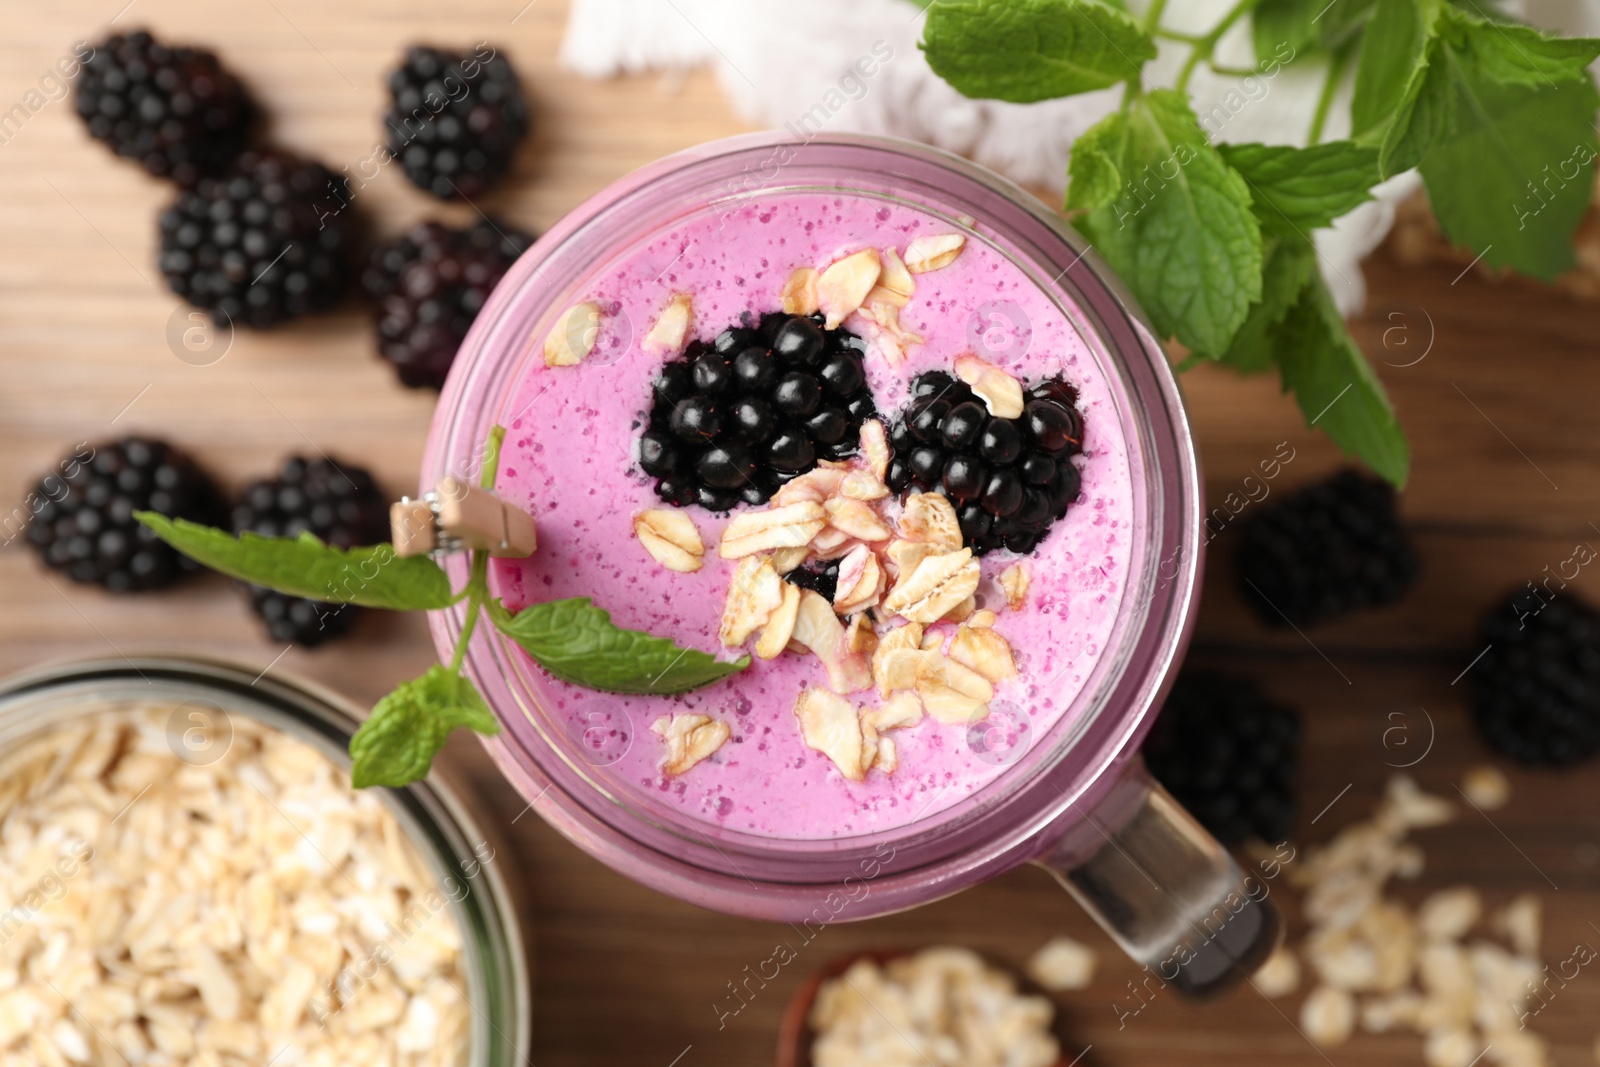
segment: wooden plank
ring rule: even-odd
[[[1366,266],[1373,308],[1356,323],[1411,431],[1417,466],[1402,507],[1425,555],[1424,578],[1401,605],[1298,636],[1261,626],[1233,592],[1230,530],[1217,539],[1195,658],[1260,678],[1273,694],[1304,709],[1309,734],[1300,837],[1317,841],[1370,806],[1397,756],[1382,740],[1401,713],[1420,739],[1428,709],[1438,740],[1415,773],[1440,791],[1485,756],[1465,720],[1462,687],[1449,684],[1469,657],[1477,614],[1500,591],[1536,577],[1599,522],[1600,450],[1593,431],[1600,366],[1594,307],[1533,286],[1496,286],[1449,268],[1403,269],[1380,254]],[[186,444],[231,487],[271,471],[286,453],[319,448],[371,467],[393,493],[412,487],[434,396],[402,389],[372,352],[369,324],[355,306],[269,334],[240,333],[220,363],[194,368],[171,354],[164,333],[177,306],[153,272],[155,215],[171,193],[88,141],[66,101],[46,104],[0,151],[0,502],[10,502],[71,443],[140,429]],[[1028,868],[908,914],[827,929],[747,1006],[718,1025],[728,986],[768,957],[789,928],[714,915],[636,886],[586,856],[530,815],[471,738],[454,739],[443,763],[514,842],[498,860],[515,875],[536,945],[535,1062],[556,1067],[621,1062],[734,1065],[767,1063],[784,1002],[820,961],[864,948],[958,941],[1015,965],[1054,932],[1068,932],[1101,948],[1105,970],[1091,989],[1059,1000],[1071,1054],[1092,1044],[1083,1064],[1327,1063],[1293,1028],[1297,999],[1273,1007],[1248,994],[1196,1010],[1165,994],[1119,1029],[1115,1010],[1135,973],[1042,872]],[[379,136],[383,73],[410,42],[503,46],[531,89],[539,126],[511,181],[479,206],[525,226],[546,227],[609,181],[667,152],[742,130],[708,74],[586,83],[561,71],[554,60],[566,4],[468,0],[445,7],[419,1],[218,5],[184,0],[141,0],[117,21],[217,48],[271,110],[273,140],[338,166],[362,160]],[[265,669],[284,649],[265,640],[230,582],[210,577],[151,597],[117,598],[47,577],[17,544],[0,551],[0,673],[70,656],[115,655],[156,644],[236,657]],[[1597,775],[1592,768],[1559,774],[1512,773],[1517,797],[1492,826],[1467,820],[1428,834],[1429,870],[1406,898],[1466,879],[1496,901],[1535,888],[1549,905],[1547,957],[1560,960],[1600,911]],[[1212,496],[1220,500],[1284,440],[1297,451],[1272,492],[1312,480],[1341,462],[1267,377],[1248,381],[1205,369],[1185,379]],[[310,676],[368,702],[426,665],[432,653],[423,620],[372,614],[351,639],[314,651],[288,650],[273,669]],[[75,38],[101,36],[121,2],[13,5],[0,55],[0,107],[19,100]],[[435,204],[387,170],[360,192],[358,206],[384,235],[431,216],[466,222],[473,209]],[[1558,1040],[1557,1062],[1587,1062],[1600,995],[1587,975],[1562,992],[1536,1024]],[[1330,1055],[1334,1062],[1417,1063],[1418,1039],[1368,1036]],[[1595,578],[1584,572],[1574,588],[1600,600]],[[1314,826],[1309,819],[1348,784],[1350,788]]]

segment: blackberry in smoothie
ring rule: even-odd
[[[984,223],[881,197],[794,189],[763,192],[683,216],[574,279],[554,326],[527,340],[534,355],[509,401],[498,491],[540,518],[540,550],[530,559],[493,561],[492,586],[512,611],[536,601],[587,595],[612,612],[617,625],[670,636],[681,645],[752,656],[748,669],[713,687],[675,696],[618,696],[543,679],[553,713],[606,757],[595,761],[609,788],[647,796],[716,827],[782,839],[822,840],[906,827],[999,781],[1021,751],[1071,713],[1109,638],[1130,579],[1135,483],[1113,392],[1064,295],[1042,289]],[[607,730],[585,732],[602,703]]]

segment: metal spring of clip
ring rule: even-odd
[[[391,536],[398,557],[477,550],[502,558],[528,558],[537,548],[537,527],[531,515],[503,500],[491,491],[447,477],[433,490],[416,499],[405,497],[390,506]]]

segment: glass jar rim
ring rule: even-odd
[[[1125,596],[1144,601],[1123,612],[1117,655],[1102,655],[1094,712],[1073,718],[1074,735],[1024,773],[1017,767],[973,795],[982,799],[930,836],[924,826],[822,841],[789,842],[694,825],[689,831],[609,788],[542,725],[521,652],[494,633],[476,640],[466,656],[467,668],[503,720],[521,717],[538,736],[523,738],[513,728],[486,742],[499,765],[550,822],[605,860],[650,883],[668,882],[683,896],[684,878],[661,872],[659,862],[697,883],[695,872],[770,885],[835,883],[886,841],[894,842],[902,870],[987,867],[1039,832],[1064,810],[1093,796],[1095,782],[1135,744],[1187,638],[1200,571],[1199,468],[1173,374],[1131,297],[1077,234],[1022,189],[968,161],[927,146],[880,137],[823,134],[802,143],[776,132],[742,135],[681,152],[624,177],[565,216],[507,273],[464,342],[437,408],[420,482],[425,491],[446,475],[474,477],[490,423],[505,420],[504,408],[550,319],[573,298],[571,291],[621,248],[708,204],[800,188],[884,196],[864,178],[889,182],[916,207],[960,225],[963,214],[981,219],[984,232],[1033,269],[1048,266],[1044,291],[1081,311],[1074,323],[1107,372],[1116,374],[1137,493],[1143,486],[1142,550],[1135,555]],[[460,633],[460,612],[444,611],[431,616],[436,643],[447,651]],[[1083,743],[1095,754],[1082,773],[1059,775],[1063,753]],[[1131,714],[1100,714],[1111,703],[1136,709]],[[447,560],[454,578],[464,577],[465,562]],[[1000,831],[992,816],[1003,808],[1012,815]],[[1026,793],[1034,811],[1016,802]]]

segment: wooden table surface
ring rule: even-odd
[[[1430,718],[1437,740],[1413,773],[1442,793],[1487,755],[1468,727],[1458,676],[1476,653],[1472,628],[1490,599],[1568,558],[1578,541],[1600,542],[1600,309],[1525,283],[1498,284],[1448,267],[1404,271],[1381,252],[1367,265],[1372,304],[1355,329],[1379,365],[1411,435],[1416,465],[1403,505],[1425,558],[1425,577],[1402,605],[1300,634],[1268,631],[1245,611],[1232,581],[1232,531],[1218,537],[1193,659],[1259,677],[1275,696],[1304,708],[1308,730],[1300,840],[1314,842],[1370,810],[1397,756],[1380,739],[1399,720],[1409,724],[1421,753]],[[67,100],[46,101],[0,148],[0,501],[12,501],[72,443],[141,430],[185,444],[233,486],[274,469],[284,454],[317,448],[372,468],[393,493],[413,487],[434,394],[402,390],[372,351],[370,324],[355,306],[268,334],[239,333],[223,360],[202,368],[179,361],[164,340],[170,317],[185,313],[154,272],[155,215],[171,191],[88,140]],[[532,1061],[544,1067],[605,1063],[692,1067],[769,1063],[778,1018],[789,995],[825,958],[867,947],[956,942],[1018,964],[1051,934],[1067,931],[1103,950],[1103,970],[1091,989],[1060,999],[1069,1052],[1091,1065],[1420,1063],[1419,1038],[1364,1036],[1323,1056],[1294,1027],[1298,997],[1272,1005],[1249,993],[1197,1010],[1166,994],[1120,1028],[1114,1010],[1135,971],[1041,871],[1026,868],[910,914],[830,928],[739,1014],[717,1025],[728,982],[768,955],[788,928],[714,915],[628,883],[529,816],[508,829],[515,844],[501,860],[518,885],[537,947]],[[275,139],[336,166],[366,157],[379,136],[383,75],[408,43],[497,44],[529,84],[539,125],[511,180],[482,206],[541,229],[607,182],[667,152],[743,129],[706,75],[586,83],[562,72],[554,59],[566,9],[561,0],[462,0],[446,5],[408,0],[248,0],[220,5],[177,0],[66,1],[9,6],[0,21],[0,111],[23,101],[74,41],[137,25],[217,49],[268,107]],[[425,667],[433,656],[421,618],[370,615],[355,636],[310,653],[267,642],[230,582],[207,578],[155,596],[113,597],[45,575],[19,541],[0,549],[0,674],[67,657],[113,656],[155,646],[226,655],[321,680],[367,702]],[[1557,773],[1511,772],[1515,799],[1489,823],[1477,813],[1424,836],[1429,870],[1408,896],[1464,880],[1482,887],[1492,903],[1532,888],[1547,901],[1546,959],[1564,959],[1575,942],[1600,938],[1600,767]],[[1285,440],[1296,452],[1272,492],[1321,476],[1339,461],[1270,382],[1198,371],[1185,379],[1213,500],[1231,491]],[[1600,1023],[1600,974],[1582,973],[1536,1020],[1562,1064],[1585,1064]],[[360,193],[360,208],[383,235],[428,216],[466,221],[471,209],[439,207],[391,170]],[[491,820],[504,824],[523,807],[471,739],[456,738],[445,760]],[[1589,568],[1572,585],[1600,601],[1600,578]]]

